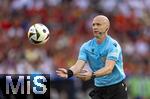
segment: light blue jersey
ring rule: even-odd
[[[94,38],[85,43],[81,46],[79,54],[78,59],[83,60],[89,63],[90,68],[95,72],[96,71],[104,67],[106,59],[111,60],[117,61],[116,62],[116,63],[112,72],[113,73],[104,76],[98,77],[95,78],[95,86],[99,86],[99,87],[103,86],[107,86],[115,84],[121,81],[125,78],[125,74],[123,69],[123,65],[122,52],[121,48],[117,41],[112,38],[109,36],[107,36],[105,40],[100,44],[97,43],[96,38]]]

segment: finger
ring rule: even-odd
[[[82,70],[81,69],[81,73],[89,72],[87,71],[89,70],[84,70],[86,69]]]
[[[57,75],[63,77],[61,76],[65,75],[65,73],[58,71],[56,73]]]
[[[61,72],[57,72],[57,75],[64,78],[65,76],[65,79],[67,75]]]
[[[63,68],[58,68],[58,71],[63,71],[61,72],[67,73],[67,70]]]
[[[88,74],[86,73],[79,73],[80,76],[86,76]]]
[[[77,77],[82,77],[80,78],[85,77],[87,76],[84,75],[77,75]]]
[[[58,68],[58,70],[63,71],[67,70],[63,68]]]
[[[57,74],[58,76],[63,77],[65,76],[62,74]]]
[[[58,74],[62,74],[64,72],[60,71],[57,70],[56,73]]]
[[[56,73],[62,73],[67,74],[67,71],[65,69],[61,68],[60,67],[57,71],[56,69]]]

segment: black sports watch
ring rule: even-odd
[[[92,74],[91,79],[97,78],[96,77],[96,76],[94,72],[92,72]]]

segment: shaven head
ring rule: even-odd
[[[93,31],[93,33],[95,37],[101,39],[99,38],[103,37],[103,35],[106,35],[109,29],[110,25],[109,19],[105,16],[103,15],[99,15],[95,17],[94,17],[92,25]]]

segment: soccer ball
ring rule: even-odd
[[[47,42],[49,38],[50,33],[47,27],[44,25],[40,23],[37,23],[33,25],[29,28],[28,34],[28,38],[31,43],[34,44],[38,45],[39,44],[43,44]]]

